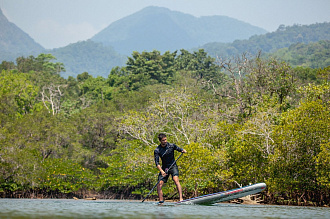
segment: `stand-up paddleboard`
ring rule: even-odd
[[[178,204],[212,204],[214,203],[227,201],[239,198],[246,197],[244,196],[255,194],[260,192],[266,189],[266,184],[264,183],[259,183],[235,189],[216,193],[200,196],[193,198],[188,199],[181,201],[175,203]]]

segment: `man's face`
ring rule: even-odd
[[[167,138],[165,137],[161,139],[161,144],[163,147],[166,146],[167,142]]]

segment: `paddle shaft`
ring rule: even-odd
[[[147,195],[142,201],[142,202],[146,201],[144,200],[147,199],[150,194],[151,194],[154,189],[159,183],[163,178],[159,179],[158,181],[150,191]],[[174,161],[168,169],[169,170],[177,161],[183,154],[184,153],[181,153],[178,158]]]

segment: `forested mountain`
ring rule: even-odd
[[[209,43],[202,46],[208,54],[214,57],[219,56],[231,56],[240,54],[244,52],[249,52],[255,54],[260,50],[265,53],[270,53],[282,48],[289,47],[291,44],[302,43],[316,42],[322,40],[330,40],[330,23],[327,22],[323,23],[318,23],[310,25],[300,25],[286,26],[282,25],[274,32],[268,33],[263,35],[253,36],[246,40],[236,40],[232,43],[221,43],[219,42]]]
[[[232,43],[211,43],[204,46],[207,51],[214,57],[217,55],[222,57],[231,56],[236,56],[244,52],[256,53],[260,49],[262,53],[268,56],[275,56],[289,63],[293,66],[302,66],[314,68],[325,67],[329,65],[329,41],[330,37],[328,29],[330,29],[330,23],[323,23],[304,26],[294,25],[296,26],[282,27],[274,32],[252,37],[248,40],[237,40]],[[67,71],[62,75],[67,76],[75,76],[85,71],[94,76],[100,76],[107,77],[112,67],[123,66],[127,60],[126,56],[119,54],[110,46],[105,46],[100,43],[93,42],[91,39],[87,41],[75,43],[62,48],[56,49],[50,51],[60,62],[64,63]],[[299,36],[299,39],[294,36]]]
[[[33,40],[32,38],[13,23],[9,22],[0,9],[0,60],[13,61],[19,56],[23,56],[36,55],[44,51],[44,48]]]
[[[202,45],[209,42],[231,42],[238,39],[246,39],[253,35],[266,33],[267,31],[263,29],[235,19],[224,16],[208,16],[198,18],[190,15],[160,7],[148,7],[140,11],[117,21],[113,23],[93,37],[91,40],[113,46],[117,52],[129,55],[134,51],[151,51],[155,49],[161,51],[172,51],[182,49],[188,49]]]
[[[63,77],[72,76],[76,77],[80,73],[87,72],[92,75],[97,76],[102,76],[106,78],[109,74],[112,68],[119,66],[123,66],[128,58],[119,54],[112,48],[108,46],[104,46],[103,44],[88,40],[86,41],[78,42],[67,46],[49,51],[52,54],[56,57],[58,61],[62,62],[66,66],[66,71],[61,74]]]
[[[277,31],[260,35],[253,35],[257,33],[265,33],[265,31],[240,21],[226,17],[218,16],[196,18],[190,15],[172,11],[165,8],[149,7],[113,23],[90,40],[74,43],[64,47],[47,51],[55,56],[65,66],[66,72],[61,74],[65,77],[75,76],[87,71],[90,75],[107,77],[112,68],[125,65],[128,56],[132,54],[134,50],[151,51],[157,47],[161,51],[173,51],[185,48],[192,51],[200,45],[208,43],[201,47],[212,57],[220,56],[224,57],[242,54],[244,52],[256,53],[260,50],[264,53],[274,53],[284,59],[294,66],[303,65],[311,67],[327,67],[323,65],[328,62],[328,41],[309,45],[310,42],[317,42],[321,40],[330,40],[330,23],[323,23],[308,25],[280,26]],[[16,26],[8,21],[0,10],[0,28],[7,31],[0,31],[0,60],[13,61],[20,56],[36,55],[44,51],[42,47]],[[252,35],[248,40],[236,40],[246,38]],[[279,48],[283,50],[276,52]],[[235,42],[227,43],[233,40]]]

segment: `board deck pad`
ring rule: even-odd
[[[200,196],[193,198],[188,199],[181,201],[175,203],[177,204],[206,204],[204,205],[220,202],[228,201],[254,194],[261,192],[266,189],[266,184],[264,183],[259,183],[247,186],[226,191]]]

